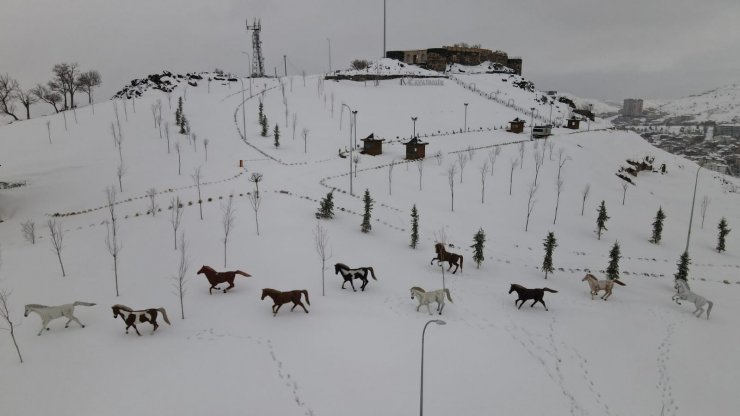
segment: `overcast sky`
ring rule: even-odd
[[[61,62],[78,62],[82,70],[98,69],[104,81],[96,96],[100,100],[110,96],[127,82],[166,69],[176,72],[212,70],[216,67],[239,74],[248,74],[248,59],[241,51],[252,52],[251,39],[245,29],[245,19],[261,18],[263,47],[267,72],[283,74],[282,56],[287,54],[289,74],[325,72],[329,66],[328,37],[330,41],[332,69],[346,68],[354,58],[375,59],[382,55],[383,0],[0,0],[0,73],[8,73],[27,88],[50,79],[52,65]],[[740,0],[387,0],[387,50],[437,47],[458,42],[479,43],[486,48],[502,50],[524,59],[523,75],[534,81],[539,89],[567,91],[585,97],[619,100],[629,97],[672,98],[701,92],[723,85],[740,82]]]

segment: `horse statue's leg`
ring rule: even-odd
[[[42,320],[42,326],[40,330],[37,335],[40,336],[42,333],[44,329],[49,330],[48,326],[48,322],[49,324],[50,320]]]
[[[426,304],[428,310],[428,314],[431,315],[432,315],[432,313],[429,305],[431,302],[427,303]]]
[[[362,279],[361,279],[363,283],[361,287],[361,291],[365,291],[364,290],[369,281],[366,277]]]
[[[85,328],[85,325],[80,322],[74,315],[70,315],[66,324],[65,323],[65,328],[68,328],[68,326],[71,321],[75,321],[76,322],[83,328]]]
[[[274,305],[273,306],[273,317],[274,315],[275,317],[279,310],[282,305],[283,304],[276,304]]]
[[[298,301],[293,301],[294,304],[292,308],[291,309],[291,313],[295,308],[297,306],[301,306],[304,310],[307,314],[308,312],[307,310],[300,300]]]
[[[233,282],[235,280],[233,279],[229,280],[226,282],[230,285],[227,288],[223,289],[223,293],[227,293],[227,291],[231,289],[235,286]]]
[[[443,310],[445,306],[444,300],[443,298],[441,302],[442,303],[438,302],[438,314],[441,315]]]
[[[549,310],[546,305],[543,299],[539,299],[538,301],[543,304],[544,308],[545,306],[546,311],[550,311]]]

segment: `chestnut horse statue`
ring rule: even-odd
[[[159,326],[156,321],[160,312],[165,322],[169,325],[171,325],[166,312],[165,308],[153,308],[142,310],[134,310],[124,305],[118,304],[112,306],[113,316],[114,318],[121,317],[126,325],[126,334],[128,334],[129,327],[133,327],[137,334],[137,335],[141,336],[135,324],[148,322],[153,325],[152,335]]]
[[[269,288],[263,288],[262,293],[261,300],[264,300],[268,296],[272,299],[274,303],[272,307],[273,316],[275,316],[282,305],[289,302],[293,302],[292,312],[296,306],[301,306],[307,314],[308,311],[301,301],[301,294],[305,295],[307,303],[310,307],[310,303],[307,290],[295,290],[284,292]]]
[[[209,289],[209,294],[212,294],[212,289],[220,290],[217,286],[221,283],[227,282],[229,286],[223,290],[223,294],[234,287],[234,279],[237,274],[247,277],[251,277],[251,275],[240,270],[219,272],[208,266],[204,265],[196,274],[205,274],[206,277],[211,285]]]
[[[452,272],[453,274],[458,270],[458,266],[462,272],[463,260],[463,256],[455,253],[447,252],[445,249],[444,243],[436,243],[435,246],[436,257],[431,260],[430,264],[432,264],[434,260],[438,260],[438,264],[445,261],[449,263],[448,272],[454,264],[456,270]]]

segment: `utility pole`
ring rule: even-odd
[[[382,58],[386,58],[386,5],[386,0],[383,0],[383,54]]]
[[[284,61],[284,71],[286,78],[287,76],[287,59],[286,55],[283,55]]]

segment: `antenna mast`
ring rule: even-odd
[[[259,20],[255,18],[251,27],[248,23],[248,19],[246,22],[246,30],[253,30],[252,37],[252,48],[253,46],[251,75],[253,77],[264,77],[264,61],[262,53],[260,36],[261,26],[261,19]]]

